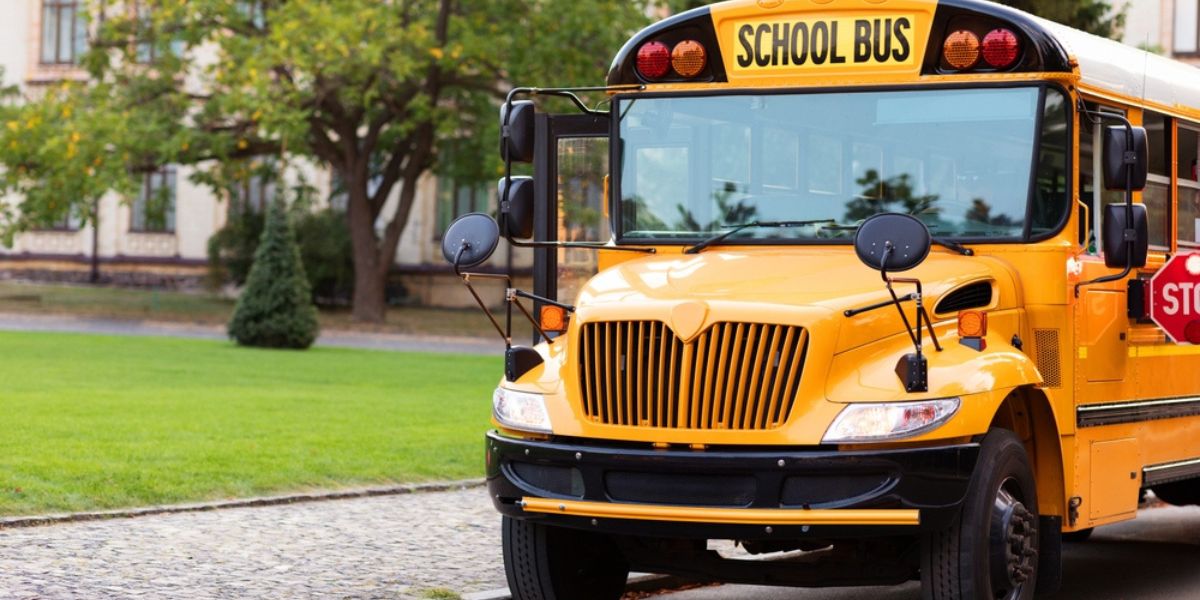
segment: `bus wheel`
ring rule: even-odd
[[[984,438],[975,474],[958,518],[947,529],[927,534],[923,539],[921,573],[923,597],[929,600],[1024,600],[1032,598],[1037,575],[1039,541],[1036,487],[1024,446],[1012,431],[993,429]]]
[[[609,537],[589,532],[548,526],[503,516],[502,536],[504,565],[509,588],[514,600],[618,600],[623,593],[628,575],[628,567],[622,554]]]

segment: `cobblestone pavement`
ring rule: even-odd
[[[433,590],[443,589],[466,593],[505,587],[500,552],[499,518],[488,501],[485,487],[460,490],[177,514],[0,530],[0,599],[261,598],[411,599],[437,597]]]

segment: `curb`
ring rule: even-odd
[[[313,502],[446,491],[482,487],[485,482],[482,478],[457,481],[361,488],[324,492],[295,494],[189,504],[155,506],[127,509],[0,518],[0,530],[79,522],[132,518],[156,515],[210,511],[235,508],[261,507]]]
[[[640,573],[633,573],[629,577],[625,588],[626,592],[653,592],[664,591],[686,585],[698,583],[696,580],[669,575],[664,575]],[[467,593],[462,595],[462,600],[512,600],[512,596],[508,588],[501,588],[482,592]]]

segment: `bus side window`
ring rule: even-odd
[[[1198,170],[1197,158],[1200,154],[1200,136],[1197,132],[1198,125],[1178,122],[1178,152],[1177,167],[1178,189],[1178,216],[1177,239],[1181,252],[1185,248],[1200,249],[1200,176]]]
[[[1079,207],[1080,216],[1079,241],[1089,254],[1099,255],[1099,236],[1102,210],[1097,208],[1107,204],[1124,202],[1123,192],[1105,190],[1102,182],[1101,159],[1100,152],[1102,127],[1108,125],[1116,125],[1120,122],[1110,119],[1102,119],[1101,123],[1093,123],[1087,115],[1079,113],[1080,144],[1079,167],[1079,198],[1086,208]],[[1091,102],[1086,102],[1087,113],[1095,116],[1101,109],[1112,113],[1116,109]],[[1084,218],[1090,219],[1090,227],[1085,223]]]
[[[1143,114],[1143,125],[1147,131],[1147,143],[1149,151],[1149,172],[1146,186],[1143,192],[1143,202],[1146,207],[1149,227],[1149,243],[1151,248],[1165,252],[1170,250],[1171,201],[1170,197],[1171,181],[1170,165],[1172,157],[1171,130],[1172,126],[1171,119],[1163,115],[1146,110]]]

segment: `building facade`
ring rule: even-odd
[[[211,188],[192,182],[193,166],[164,165],[159,171],[143,175],[139,193],[125,198],[112,193],[100,201],[95,225],[70,217],[48,228],[21,233],[11,247],[0,247],[0,278],[71,282],[90,282],[96,269],[100,282],[122,285],[199,289],[206,281],[208,239],[227,223],[232,207],[248,206],[259,211],[275,192],[273,184],[250,178],[234,198],[219,197]],[[78,62],[87,48],[87,21],[83,12],[87,0],[0,0],[0,63],[4,85],[17,85],[27,96],[36,96],[39,88],[66,80],[87,78]],[[440,234],[455,216],[471,211],[494,211],[494,193],[477,186],[463,186],[428,174],[421,179],[417,199],[395,256],[394,277],[409,301],[433,306],[463,306],[472,301],[440,255]],[[315,189],[318,207],[337,206],[334,177],[328,169],[301,162],[285,174],[285,179],[301,180]],[[527,274],[533,259],[527,250],[501,247],[485,268],[498,272],[510,271],[519,276]],[[486,291],[490,301],[499,302],[504,292],[496,285]]]

